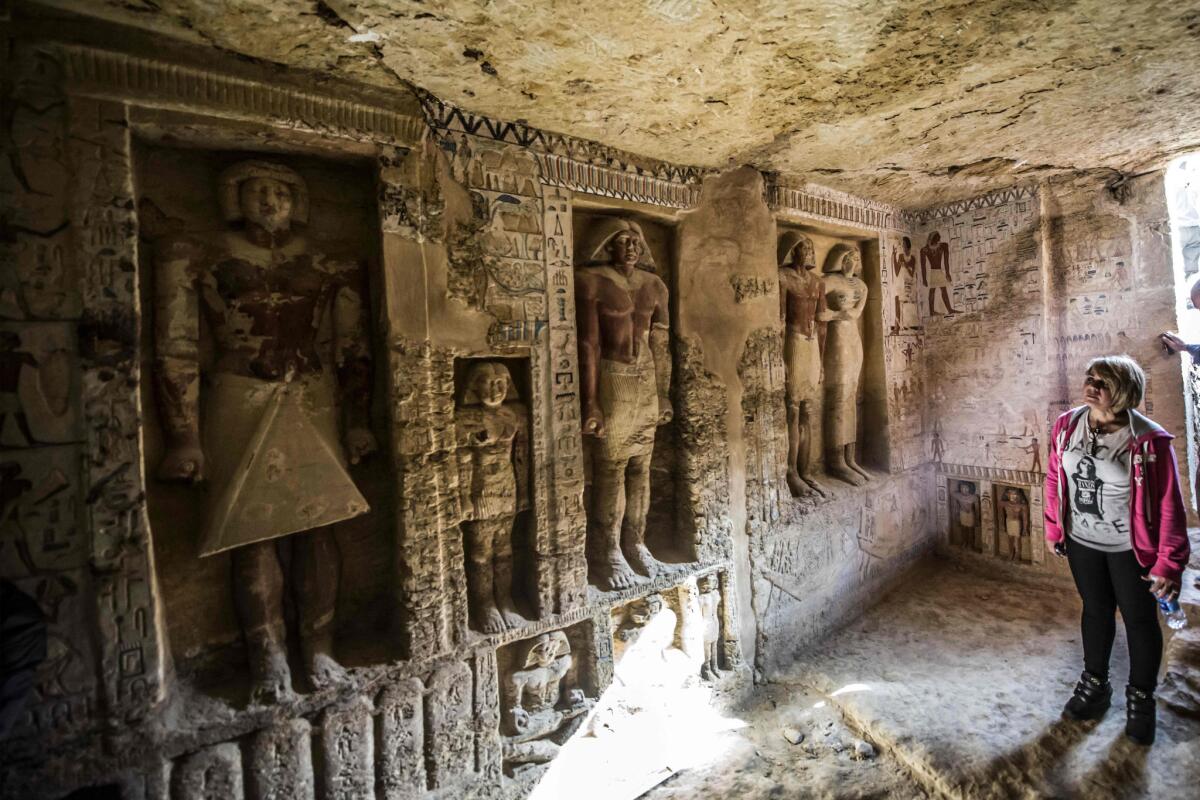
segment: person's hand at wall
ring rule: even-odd
[[[1190,355],[1194,362],[1200,362],[1200,344],[1188,344],[1174,332],[1164,332],[1158,337],[1170,355],[1179,352],[1186,352]]]

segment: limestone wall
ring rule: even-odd
[[[916,220],[893,207],[743,168],[721,173],[635,158],[609,147],[468,113],[435,97],[385,94],[177,48],[170,51],[96,27],[59,37],[16,20],[7,31],[6,91],[15,101],[2,186],[7,228],[3,257],[16,268],[0,299],[17,379],[2,432],[6,508],[0,540],[1,574],[37,600],[50,623],[50,654],[4,751],[0,797],[58,796],[80,786],[116,784],[126,798],[523,796],[613,678],[613,612],[652,594],[705,593],[706,603],[680,603],[680,626],[717,630],[717,679],[728,691],[787,662],[799,648],[859,611],[932,544],[934,493],[925,332],[912,313],[919,290],[896,270],[904,236],[917,240]],[[864,487],[822,476],[828,496],[793,498],[784,479],[788,444],[777,244],[787,230],[810,236],[821,271],[851,252],[863,266],[862,365],[853,407],[856,457],[870,475]],[[277,213],[222,177],[235,165],[286,184],[295,229],[251,228],[248,208]],[[207,464],[232,464],[222,482],[160,480],[163,460],[195,425]],[[599,401],[613,446],[587,428],[583,353],[595,346],[610,384]],[[618,229],[647,245],[635,268],[614,278],[615,234]],[[814,399],[813,469],[820,477],[826,389]],[[246,538],[201,555],[214,518]],[[295,519],[324,519],[332,504],[348,510],[323,536]],[[624,572],[600,546],[605,530],[623,540]],[[230,374],[243,381],[241,400],[212,401]],[[379,446],[354,464],[350,429]],[[335,631],[328,653],[315,646],[314,630]],[[598,308],[599,338],[581,321]],[[242,485],[258,486],[252,503],[238,497]],[[344,672],[311,657],[334,655]]]
[[[1181,373],[1177,358],[1165,356],[1156,334],[1175,328],[1175,306],[1167,215],[1160,173],[1133,180],[1114,196],[1099,176],[1001,192],[921,213],[915,250],[921,247],[932,264],[931,236],[938,233],[949,257],[950,279],[946,298],[930,276],[920,282],[922,332],[917,336],[926,380],[925,448],[935,463],[939,536],[946,552],[993,561],[1011,559],[1007,537],[1000,532],[999,503],[1007,488],[1017,488],[1030,503],[1031,535],[1015,560],[1026,568],[1065,575],[1065,563],[1047,556],[1041,543],[1041,492],[1050,426],[1059,413],[1081,403],[1082,378],[1087,361],[1096,355],[1128,353],[1143,366],[1149,379],[1143,411],[1175,433],[1184,431]],[[954,524],[961,509],[955,494],[965,484],[980,501],[975,535],[962,536]],[[1176,440],[1177,457],[1186,464],[1183,436]]]

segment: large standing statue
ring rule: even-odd
[[[788,232],[781,237],[778,248],[780,312],[785,328],[784,351],[788,442],[787,483],[794,497],[814,492],[824,497],[826,491],[810,474],[810,447],[822,376],[822,356],[825,347],[826,323],[821,318],[826,309],[825,286],[815,270],[815,251],[811,239],[797,232]]]
[[[495,633],[521,624],[523,620],[513,604],[513,525],[516,513],[529,507],[527,415],[523,404],[508,400],[516,393],[508,368],[499,362],[474,363],[466,376],[466,390],[456,416],[457,456],[468,569],[467,576],[470,610],[474,623],[487,633]]]
[[[827,470],[830,474],[854,485],[863,485],[870,477],[856,462],[858,387],[863,364],[863,352],[859,321],[866,304],[868,287],[860,277],[861,261],[857,246],[834,248],[827,259],[825,273],[826,309],[819,317],[828,322],[824,356],[826,391],[824,415],[825,458]]]
[[[634,570],[653,577],[663,569],[645,546],[645,530],[650,494],[650,465],[657,425],[668,423],[672,416],[669,397],[670,373],[668,290],[665,283],[651,271],[654,266],[640,227],[630,219],[610,218],[596,223],[577,255],[576,293],[583,434],[592,437],[592,483],[588,541],[589,571],[594,581],[605,590],[629,588],[639,580]]]
[[[308,197],[305,181],[288,167],[264,161],[245,161],[228,168],[220,178],[219,201],[230,230],[164,241],[157,251],[156,302],[156,375],[167,448],[158,470],[159,479],[210,483],[201,556],[232,548],[233,592],[249,655],[254,702],[272,702],[292,695],[283,613],[285,576],[276,546],[282,536],[292,552],[286,580],[296,604],[303,657],[311,684],[320,689],[344,674],[332,653],[334,611],[339,580],[338,553],[330,525],[370,510],[345,469],[378,447],[368,425],[370,377],[369,345],[362,322],[362,268],[353,260],[337,260],[314,249],[294,223],[307,223]],[[214,343],[202,390],[200,348],[202,319]]]
[[[978,549],[980,536],[979,532],[981,516],[980,508],[981,504],[974,484],[967,481],[959,481],[955,491],[951,496],[954,523],[951,534],[951,543],[967,548]]]

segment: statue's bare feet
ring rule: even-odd
[[[307,663],[309,681],[315,690],[324,689],[344,681],[348,677],[346,671],[337,661],[332,654],[332,636],[328,634],[318,634],[302,643]]]
[[[870,474],[855,461],[847,459],[847,466],[862,477],[866,481],[870,481]]]
[[[519,627],[527,622],[525,618],[518,612],[513,604],[509,601],[498,604],[499,612],[506,627],[510,629]]]
[[[709,664],[706,663],[701,666],[700,674],[702,679],[710,681],[714,681],[714,675]]]
[[[642,580],[631,568],[619,550],[614,550],[605,558],[599,559],[591,565],[591,572],[594,578],[594,582],[604,591],[618,591],[633,587]]]
[[[645,543],[637,543],[627,548],[626,555],[627,561],[634,570],[644,574],[652,579],[659,577],[668,571],[668,567],[653,557]]]
[[[804,475],[802,479],[812,493],[816,494],[823,498],[827,497],[828,491],[823,485],[810,476]]]
[[[834,477],[852,485],[857,486],[865,485],[866,481],[860,474],[845,466],[838,466],[834,467],[830,467],[828,471]]]
[[[508,629],[505,618],[494,603],[482,603],[472,609],[474,618],[481,631],[487,634],[499,633]]]
[[[250,664],[253,681],[250,698],[251,705],[270,705],[296,699],[291,684],[291,676],[285,649],[279,643],[268,640],[250,644]]]
[[[801,477],[795,469],[788,469],[786,475],[786,482],[793,497],[801,497],[810,493],[810,488],[801,478]]]

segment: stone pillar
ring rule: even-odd
[[[139,428],[141,413],[138,387],[142,379],[138,347],[141,321],[137,267],[137,233],[130,156],[130,133],[124,105],[72,96],[69,105],[69,160],[73,177],[71,216],[75,257],[82,270],[82,318],[80,322],[80,373],[86,451],[84,473],[87,488],[86,529],[92,532],[91,566],[96,578],[95,587],[105,701],[109,718],[120,727],[143,718],[164,696],[164,661],[160,652],[163,633],[145,505],[145,480]]]

